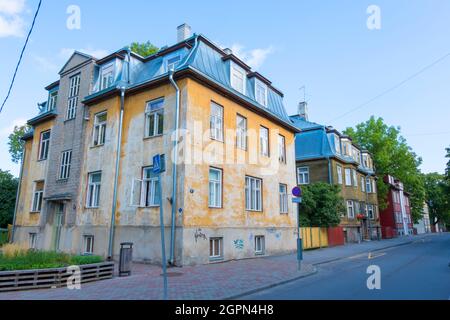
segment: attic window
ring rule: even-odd
[[[114,80],[114,64],[112,63],[109,64],[101,68],[100,83],[100,90],[103,90],[108,88],[113,84]]]
[[[245,71],[235,63],[231,62],[230,68],[231,72],[230,76],[230,80],[232,88],[238,91],[243,94],[245,94]]]
[[[172,70],[174,70],[177,65],[178,65],[181,59],[181,56],[179,55],[173,57],[168,59],[167,62],[167,71]]]
[[[255,79],[255,95],[256,101],[260,104],[264,106],[267,106],[267,85],[257,79]]]

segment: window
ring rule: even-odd
[[[279,158],[279,162],[284,163],[286,163],[286,150],[285,141],[285,137],[281,135],[279,135],[278,138],[278,144]]]
[[[84,238],[84,242],[83,246],[84,250],[83,254],[88,255],[92,255],[94,251],[93,252],[94,244],[94,236],[90,235],[85,235]]]
[[[32,205],[31,212],[41,212],[42,206],[43,197],[44,187],[44,182],[42,181],[38,181],[40,182],[35,182]]]
[[[100,91],[108,88],[111,87],[114,81],[114,63],[109,63],[111,64],[106,65],[101,68],[100,85]]]
[[[86,206],[89,208],[95,208],[99,207],[100,192],[101,184],[101,172],[98,172],[94,173],[90,173],[88,176],[88,190],[87,195]]]
[[[352,200],[348,200],[347,203],[347,212],[348,218],[353,219],[355,217],[354,204]]]
[[[147,167],[143,169],[143,178],[142,183],[143,197],[142,201],[144,207],[160,206],[159,184],[158,177],[153,171],[153,167]]]
[[[80,75],[77,75],[70,78],[69,96],[68,103],[68,107],[66,116],[66,120],[70,120],[75,118],[76,116],[76,111],[78,102],[78,98],[80,87]]]
[[[370,178],[366,178],[366,191],[367,193],[371,193],[372,191],[372,184]]]
[[[344,155],[349,156],[351,155],[351,145],[349,141],[347,140],[343,140],[342,142],[342,146],[343,150],[342,150]]]
[[[343,184],[343,178],[342,171],[342,167],[338,165],[337,168],[338,184]]]
[[[340,154],[341,153],[340,140],[339,136],[337,134],[333,134],[334,140],[335,149],[336,153]]]
[[[210,258],[213,259],[219,259],[223,257],[223,238],[210,238]]]
[[[94,122],[93,141],[93,146],[97,146],[104,145],[105,141],[106,125],[107,118],[107,114],[106,112],[102,112],[102,113],[97,114],[96,113]]]
[[[59,178],[61,180],[68,179],[70,175],[70,170],[72,155],[72,150],[70,150],[62,152],[60,169]]]
[[[267,106],[267,85],[257,79],[255,79],[255,95],[256,101],[260,104],[264,106]]]
[[[350,168],[346,168],[345,171],[345,185],[348,186],[352,186],[351,170]]]
[[[51,111],[55,109],[56,108],[58,93],[58,91],[54,91],[54,92],[49,93],[48,106],[48,111]]]
[[[33,250],[37,248],[37,234],[35,233],[29,233],[29,249]]]
[[[247,150],[247,120],[246,118],[239,115],[237,115],[236,121],[236,125],[237,129],[236,131],[237,147],[243,150]]]
[[[356,170],[352,169],[353,183],[354,186],[357,187],[358,187],[358,178]]]
[[[288,200],[287,189],[287,185],[283,184],[280,184],[279,187],[279,197],[280,209],[280,213],[284,214],[288,213]]]
[[[146,119],[145,122],[145,137],[152,137],[157,136],[163,134],[164,111],[163,106],[164,108],[164,98],[159,99],[147,102],[145,114]]]
[[[361,191],[364,192],[365,192],[365,179],[362,175],[360,181],[361,187]]]
[[[269,129],[261,126],[260,129],[260,151],[261,155],[265,156],[269,156]]]
[[[363,154],[363,163],[364,167],[369,168],[369,161],[368,156],[367,154]]]
[[[179,55],[172,57],[168,59],[166,63],[167,63],[167,71],[172,70],[174,70],[179,63],[181,59],[181,56]]]
[[[374,218],[374,206],[372,205],[367,205],[368,213],[368,215],[369,219],[373,220]]]
[[[409,198],[405,196],[404,198],[405,204],[405,206],[409,206]]]
[[[251,211],[262,211],[262,180],[260,179],[247,176],[245,179],[246,179],[245,189],[246,205],[246,210]]]
[[[235,63],[231,61],[231,67],[230,65],[231,71],[231,87],[243,94],[245,94],[245,80],[246,82],[245,75],[245,71]]]
[[[45,160],[49,157],[48,156],[50,141],[51,132],[50,130],[48,131],[42,132],[40,138],[39,156],[39,160]]]
[[[371,192],[374,193],[376,193],[376,181],[374,178],[372,181],[372,188]]]
[[[265,237],[263,236],[255,236],[255,254],[258,255],[263,255],[265,251]]]
[[[298,184],[302,185],[306,185],[310,183],[309,174],[309,167],[299,167],[297,168]]]
[[[211,139],[212,139],[220,141],[223,141],[223,107],[213,102],[211,102],[210,127],[211,137]]]
[[[222,170],[213,168],[210,168],[209,173],[209,207],[214,208],[221,208],[222,206]]]

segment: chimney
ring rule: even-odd
[[[187,24],[185,23],[177,27],[177,42],[181,42],[191,37],[191,27]]]
[[[307,103],[305,100],[304,102],[300,102],[298,106],[298,115],[305,120],[309,121],[308,120],[308,110]]]
[[[232,54],[232,50],[230,48],[226,48],[222,50],[228,55]]]

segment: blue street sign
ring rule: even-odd
[[[162,155],[158,154],[153,157],[153,173],[158,174],[161,172],[161,156]]]
[[[297,197],[301,197],[302,195],[302,191],[300,187],[297,186],[293,188],[292,191],[293,196]]]
[[[293,203],[302,203],[302,198],[300,197],[297,198],[293,197],[292,200]]]

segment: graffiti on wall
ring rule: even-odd
[[[194,236],[196,244],[198,241],[198,239],[207,240],[206,234],[205,234],[201,231],[203,230],[199,228],[197,229],[196,230]]]
[[[244,248],[244,240],[240,239],[237,239],[233,241],[235,248],[241,250]]]

